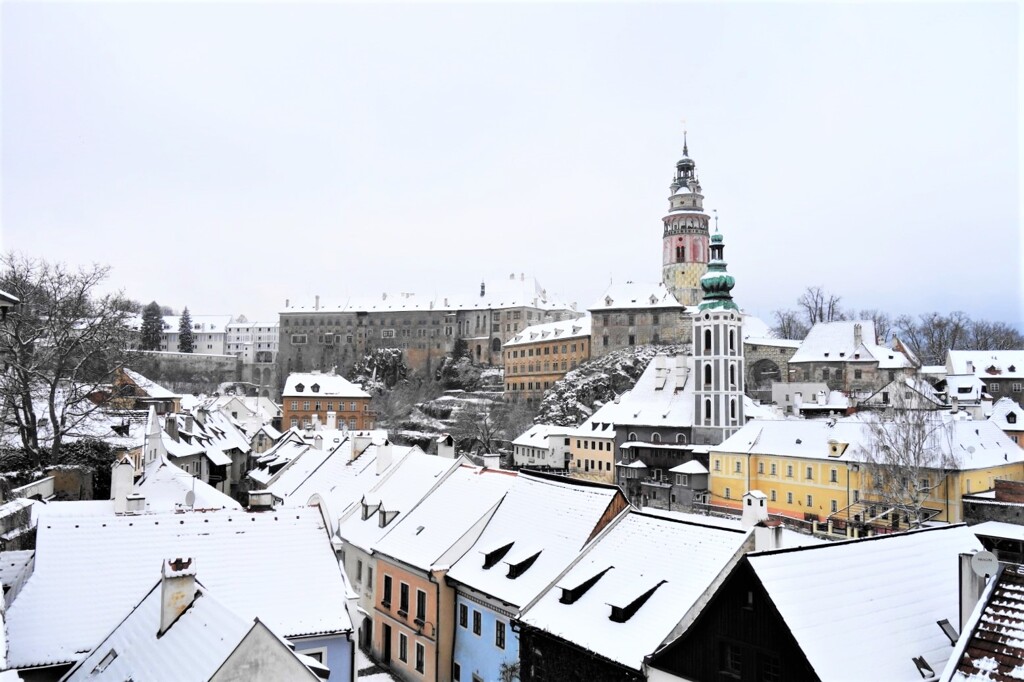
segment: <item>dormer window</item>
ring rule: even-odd
[[[311,392],[318,393],[320,389],[320,388],[319,384],[314,384],[311,388]]]
[[[378,527],[383,528],[390,524],[398,514],[398,511],[388,511],[381,507],[378,512]]]
[[[295,386],[295,391],[300,393],[304,391],[305,387],[303,384],[300,383]]]
[[[643,605],[653,594],[659,587],[667,581],[662,580],[653,587],[639,596],[627,605],[623,606],[611,605],[611,613],[610,618],[613,622],[624,623],[628,621]]]
[[[516,563],[510,563],[507,577],[510,579],[515,579],[527,571],[537,559],[541,552],[539,551],[534,554]]]
[[[573,604],[580,598],[609,570],[614,567],[608,567],[595,575],[574,587],[570,588],[562,587],[562,593],[559,601],[563,604]]]
[[[1015,412],[1009,412],[1006,417],[1007,424],[1017,424],[1017,416]]]
[[[1014,365],[1010,365],[1007,370],[1011,373],[1013,373],[1017,370],[1016,369]]]
[[[489,569],[498,563],[509,551],[515,543],[511,542],[486,553],[485,552],[483,568],[485,569]]]

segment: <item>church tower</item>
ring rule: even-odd
[[[663,283],[679,302],[688,306],[696,305],[701,297],[700,280],[707,270],[709,247],[709,218],[703,208],[703,197],[694,162],[688,155],[688,148],[684,131],[683,157],[676,163],[676,174],[670,187],[671,191],[669,213],[663,219]]]
[[[724,239],[717,230],[710,240],[710,263],[700,281],[703,297],[693,318],[693,341],[695,390],[694,423],[694,443],[718,444],[733,434],[745,423],[743,406],[744,390],[744,374],[742,314],[730,295],[736,280],[728,274],[724,254]]]

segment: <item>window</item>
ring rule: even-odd
[[[862,370],[858,369],[854,369],[854,378],[857,379],[861,379],[862,377]]]
[[[416,608],[415,619],[422,622],[425,622],[426,608],[426,592],[418,589],[416,597]]]
[[[481,619],[482,620],[481,612],[477,610],[473,610],[473,633],[479,636],[482,631]]]
[[[833,468],[832,468],[830,472],[830,482],[833,483],[837,483],[837,469]]]
[[[307,342],[307,334],[292,334],[291,337],[291,343],[294,345],[305,345]]]
[[[813,478],[813,469],[811,466],[807,466],[806,469],[806,479],[810,480],[811,479]]]
[[[398,655],[399,659],[403,662],[408,662],[408,640],[407,636],[403,633],[399,633],[399,651]]]
[[[779,682],[782,680],[781,671],[781,666],[778,658],[764,653],[759,653],[758,657],[760,664],[760,673],[759,680],[762,682]]]
[[[416,645],[416,653],[415,668],[417,672],[423,673],[425,664],[425,649],[422,644],[417,642]]]
[[[459,604],[459,625],[465,629],[468,625],[468,608],[466,604]]]
[[[770,501],[775,502],[777,498],[776,490],[772,489],[770,492]]]
[[[743,663],[743,658],[742,653],[735,645],[728,643],[721,643],[720,666],[720,670],[724,675],[738,679],[742,677]]]
[[[806,498],[806,504],[809,508],[813,506],[813,500],[812,495],[807,495]]]
[[[787,492],[787,504],[792,504],[793,502],[793,493],[791,492]]]
[[[764,463],[759,461],[758,466],[758,474],[764,474],[765,469],[764,468]]]
[[[395,338],[395,329],[382,329],[381,332],[382,338],[386,338],[390,339]]]
[[[303,401],[303,405],[302,409],[308,411],[310,408],[310,401]]]
[[[716,471],[720,471],[721,469],[720,465],[720,461],[719,459],[715,459],[714,464],[714,470]]]
[[[392,592],[392,579],[390,575],[385,575],[383,581],[383,586],[382,605],[386,608],[390,608]]]
[[[770,475],[772,476],[776,476],[777,474],[777,465],[773,462],[770,466]]]
[[[357,560],[356,581],[358,583],[362,583],[363,564],[361,560]]]
[[[506,626],[504,622],[496,621],[495,624],[495,645],[501,649],[505,649],[506,641]]]
[[[828,368],[824,368],[823,370],[822,368],[822,379],[827,381],[830,377],[830,372]]]
[[[738,473],[742,473],[742,462],[738,460],[738,461],[735,462],[735,472]]]
[[[453,662],[453,678],[454,682],[461,682],[461,665],[457,662]]]
[[[787,465],[786,470],[786,474],[787,478],[793,478],[793,466],[791,465]]]
[[[409,608],[409,585],[403,582],[404,583],[400,583],[400,595],[399,614],[404,616],[408,614]]]
[[[630,334],[629,336],[628,334],[628,345],[631,346],[635,345],[635,335]]]
[[[831,513],[836,513],[838,510],[838,506],[837,501],[833,499],[831,502],[830,509]]]
[[[731,499],[731,489],[728,487],[726,487],[724,493],[725,499]]]
[[[291,401],[291,410],[293,410],[293,411],[298,409],[298,401]]]

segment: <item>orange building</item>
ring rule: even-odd
[[[282,395],[282,428],[309,428],[316,422],[328,428],[340,428],[344,426],[353,430],[368,430],[374,428],[374,414],[369,407],[370,395],[360,387],[333,373],[293,373],[288,376]]]
[[[576,319],[530,326],[526,328],[504,344],[505,398],[514,401],[525,400],[529,402],[540,400],[545,392],[568,372],[590,359],[591,318],[587,316]]]

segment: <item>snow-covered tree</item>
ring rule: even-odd
[[[179,320],[179,330],[178,351],[184,353],[194,353],[194,337],[192,327],[192,319],[188,308],[186,305]]]
[[[163,328],[163,317],[160,306],[157,302],[153,301],[144,308],[142,315],[141,334],[141,349],[149,351],[159,350]]]

